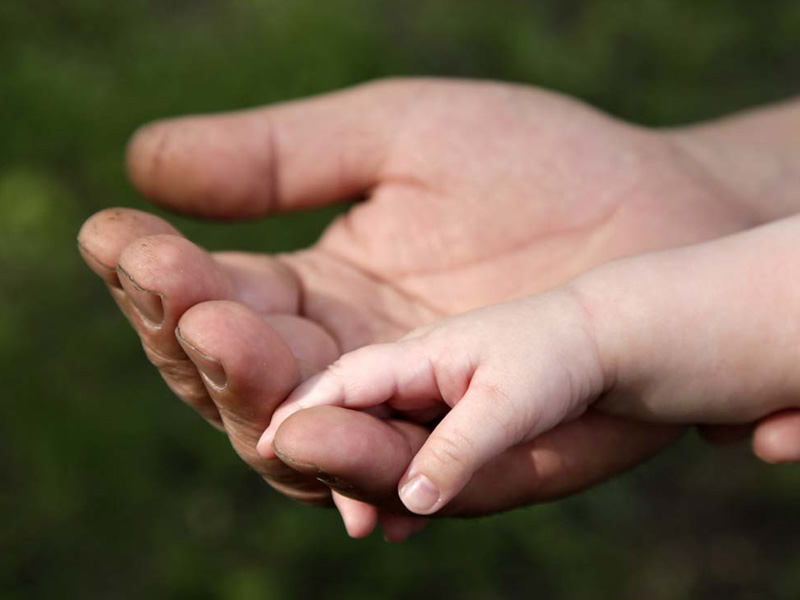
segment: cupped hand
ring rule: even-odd
[[[312,99],[233,114],[184,118],[148,125],[135,136],[129,148],[129,173],[136,186],[156,204],[177,212],[215,219],[250,218],[359,198],[363,200],[333,222],[312,249],[274,256],[205,252],[157,217],[122,209],[101,212],[86,222],[78,240],[86,261],[102,277],[139,334],[148,355],[174,391],[210,421],[224,428],[241,457],[279,490],[305,501],[324,502],[332,489],[391,510],[397,508],[395,483],[428,433],[422,425],[333,409],[298,412],[280,431],[275,443],[283,462],[259,457],[254,446],[276,407],[300,381],[346,352],[365,344],[395,339],[442,316],[548,289],[593,266],[624,255],[716,237],[752,225],[752,217],[666,136],[613,119],[564,96],[529,88],[485,82],[410,80],[379,82]],[[567,494],[601,481],[651,456],[676,436],[678,431],[591,414],[509,452],[487,467],[452,505],[453,513],[476,514]],[[373,508],[334,494],[352,535],[368,534],[377,517]],[[382,524],[390,539],[404,538],[418,523],[386,513]]]

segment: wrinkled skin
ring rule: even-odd
[[[134,136],[127,155],[131,179],[144,195],[166,209],[213,219],[247,218],[314,207],[358,197],[367,198],[334,221],[313,248],[277,256],[205,252],[157,217],[125,209],[106,210],[89,219],[79,235],[80,248],[88,263],[103,279],[142,339],[148,355],[173,390],[212,423],[224,429],[240,456],[279,491],[307,502],[325,503],[335,489],[334,497],[352,536],[363,536],[374,528],[378,505],[386,538],[399,541],[421,526],[422,520],[400,514],[395,485],[429,430],[412,420],[386,420],[342,409],[323,408],[297,413],[282,426],[274,445],[282,461],[259,457],[254,447],[276,407],[300,381],[346,352],[368,343],[391,340],[443,316],[549,289],[596,265],[626,255],[713,238],[751,226],[755,218],[669,136],[619,122],[569,98],[534,89],[495,83],[412,80],[379,82],[317,98],[229,115],[191,117],[149,125]],[[446,512],[461,515],[481,514],[574,493],[634,466],[662,449],[681,432],[677,428],[647,425],[592,413],[513,449],[480,471]],[[741,434],[718,431],[718,440]]]

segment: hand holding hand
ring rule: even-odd
[[[386,407],[402,413],[444,415],[399,481],[399,496],[413,513],[428,515],[447,505],[482,467],[511,448],[583,415],[593,405],[606,412],[644,420],[680,423],[750,423],[781,410],[800,408],[800,378],[797,374],[800,331],[800,285],[778,265],[795,270],[800,258],[795,242],[800,232],[800,217],[794,217],[712,242],[616,261],[596,269],[554,291],[469,312],[413,332],[397,342],[367,346],[344,355],[323,372],[305,381],[276,412],[258,445],[259,454],[269,458],[276,433],[286,419],[307,408],[330,405],[354,409]]]
[[[321,409],[296,416],[280,437],[289,467],[257,456],[255,445],[277,406],[302,379],[361,345],[389,341],[444,316],[556,287],[584,270],[619,256],[716,237],[751,225],[749,213],[672,138],[613,120],[576,101],[539,90],[501,84],[424,80],[380,82],[322,97],[235,114],[178,119],[148,126],[137,134],[129,149],[130,177],[144,194],[165,208],[208,218],[245,218],[312,207],[365,195],[368,199],[334,222],[313,249],[276,256],[205,252],[160,219],[131,210],[104,211],[86,222],[78,240],[87,263],[102,277],[139,334],[148,355],[175,393],[218,426],[224,427],[242,458],[284,493],[309,501],[323,502],[331,493],[314,476],[352,483],[346,493],[393,508],[394,483],[428,432],[414,423],[385,422],[352,412]],[[462,513],[475,514],[577,491],[645,459],[675,436],[677,431],[591,414],[498,458],[513,481],[500,481],[487,471],[480,493],[467,493],[451,505]],[[361,535],[373,527],[375,512],[340,499],[351,533]],[[383,526],[401,535],[403,527],[387,516]]]

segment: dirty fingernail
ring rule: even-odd
[[[200,373],[212,387],[222,390],[227,386],[227,377],[223,366],[220,361],[206,354],[187,340],[182,334],[179,327],[176,330],[176,337],[186,353],[195,365]]]
[[[162,326],[164,321],[165,315],[162,297],[160,295],[143,288],[134,281],[129,274],[120,267],[118,267],[119,280],[123,289],[144,320],[150,325],[157,328]]]
[[[338,477],[329,474],[322,471],[319,471],[316,476],[317,480],[337,490],[343,490],[354,489],[354,485],[343,480]]]

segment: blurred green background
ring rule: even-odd
[[[348,540],[335,512],[302,507],[274,494],[238,460],[225,441],[169,394],[101,285],[80,262],[74,240],[82,220],[110,204],[146,208],[124,179],[121,152],[135,126],[161,116],[241,108],[325,91],[381,76],[426,74],[507,79],[573,93],[621,117],[653,125],[681,124],[800,93],[800,2],[787,1],[603,0],[196,0],[3,0],[0,4],[0,376],[0,600],[49,598],[334,599],[388,598],[705,599],[800,598],[799,526],[800,472],[797,468],[766,468],[741,449],[711,449],[689,436],[663,456],[626,476],[566,501],[479,520],[439,523],[404,545],[390,547],[377,535],[365,541]],[[331,215],[317,213],[246,224],[217,225],[172,219],[189,235],[211,249],[286,250],[311,242]]]

